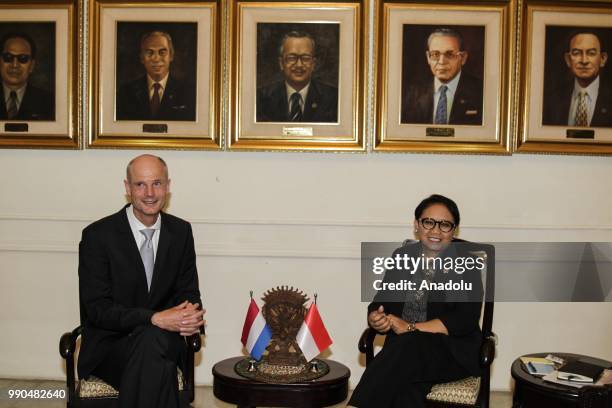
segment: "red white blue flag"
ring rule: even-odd
[[[260,360],[270,341],[272,334],[271,330],[267,324],[255,301],[251,297],[251,301],[248,309],[243,328],[241,340],[249,353],[255,360]]]
[[[308,311],[304,321],[296,337],[296,341],[307,361],[310,361],[331,345],[332,341],[324,325],[317,308],[316,303],[312,303]]]

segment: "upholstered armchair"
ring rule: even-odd
[[[88,380],[75,378],[75,354],[77,347],[77,340],[81,334],[82,329],[80,325],[72,331],[62,335],[59,344],[59,354],[66,360],[67,404],[67,408],[92,407],[117,407],[119,392],[111,386],[95,376],[90,376]],[[199,333],[185,338],[188,349],[188,355],[185,373],[178,369],[178,381],[181,400],[185,402],[193,402],[195,394],[194,379],[194,354],[201,349],[201,338]]]
[[[495,349],[497,342],[497,337],[492,331],[492,324],[494,304],[495,271],[494,252],[494,247],[490,245],[477,244],[455,239],[454,242],[462,242],[468,245],[474,245],[473,253],[486,259],[486,266],[482,272],[484,295],[484,308],[482,314],[482,340],[480,348],[479,363],[482,368],[483,375],[479,377],[471,377],[448,383],[436,384],[427,396],[427,406],[432,407],[448,407],[457,406],[462,407],[469,406],[485,408],[489,408],[490,380],[490,368],[495,356]],[[359,339],[358,348],[360,352],[365,353],[367,366],[374,358],[374,342],[376,335],[382,335],[371,328],[367,328]],[[415,241],[405,240],[404,245]]]

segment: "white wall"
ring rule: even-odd
[[[456,199],[462,212],[461,237],[473,240],[504,241],[612,241],[612,159],[597,157],[516,155],[511,157],[391,154],[255,153],[161,151],[170,168],[173,195],[169,211],[193,222],[202,291],[208,319],[207,337],[196,375],[197,384],[212,384],[211,368],[215,361],[241,354],[240,334],[251,288],[259,298],[265,290],[284,283],[318,295],[320,311],[334,340],[329,356],[351,367],[353,386],[364,369],[355,343],[365,325],[365,304],[360,303],[360,241],[398,241],[411,235],[412,211],[420,199],[436,191]],[[77,248],[81,229],[88,223],[119,209],[124,202],[122,182],[126,163],[140,151],[76,151],[0,150],[0,377],[62,378],[64,373],[58,351],[58,337],[78,323],[77,284]],[[494,328],[500,339],[493,371],[493,389],[508,390],[511,384],[509,371],[512,360],[523,353],[545,351],[577,352],[612,360],[612,303],[588,304],[534,304],[498,303],[495,309]]]

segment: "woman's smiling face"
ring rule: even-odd
[[[420,219],[414,221],[415,233],[417,238],[422,244],[426,252],[430,255],[437,254],[446,248],[453,239],[455,228],[454,228],[447,232],[443,232],[440,228],[440,224],[436,223],[432,229],[426,229],[420,221],[427,218],[437,221],[446,221],[455,224],[455,221],[452,215],[446,206],[439,203],[435,203],[426,208],[422,213]]]

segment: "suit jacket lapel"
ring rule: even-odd
[[[32,91],[29,91],[30,86],[28,85],[23,96],[20,106],[18,116],[20,118],[26,118],[30,119],[32,109],[30,108],[37,102],[32,99],[31,95]]]
[[[126,206],[118,213],[119,221],[117,224],[117,228],[120,239],[125,244],[126,254],[129,260],[130,265],[134,265],[138,276],[139,286],[143,289],[145,293],[148,292],[146,279],[146,275],[140,252],[129,224],[125,210]]]
[[[564,91],[564,97],[559,101],[560,105],[559,109],[555,110],[555,122],[566,126],[568,122],[568,120],[573,92],[574,87],[574,83],[572,82],[570,87],[569,85]]]
[[[146,76],[141,79],[141,84],[137,89],[137,97],[139,101],[145,104],[146,104],[147,108],[148,108],[149,104],[149,92],[147,80]]]
[[[3,87],[0,84],[0,119],[7,119],[8,117],[7,110],[4,97]]]
[[[284,81],[279,84],[279,85],[274,91],[274,95],[271,100],[277,101],[276,112],[278,112],[277,116],[279,117],[280,121],[284,121],[288,120],[289,110],[285,85]]]
[[[466,91],[465,84],[465,73],[463,73],[459,79],[451,108],[450,114],[448,118],[449,119],[448,123],[450,124],[463,122],[462,121],[465,115],[465,110],[463,105],[465,104],[465,95]]]
[[[311,81],[304,107],[303,121],[311,121],[317,108],[317,104],[320,99],[320,93],[315,81]]]
[[[176,88],[176,82],[171,75],[169,75],[163,95],[161,102],[160,111],[159,115],[167,115],[172,114],[171,107],[173,106],[173,102],[175,98]]]
[[[434,107],[433,109],[435,86],[432,82],[428,91],[423,93],[424,97],[418,99],[419,106],[417,111],[425,113],[424,115],[419,123],[434,123]]]
[[[140,85],[135,89],[135,95],[137,103],[137,109],[140,110],[140,115],[143,117],[150,118],[150,102],[147,78],[145,75],[140,81]]]
[[[161,275],[165,269],[164,268],[164,264],[166,260],[173,237],[173,232],[168,224],[167,217],[165,222],[164,217],[162,212],[160,235],[155,260],[154,269],[151,286],[149,294],[149,298],[151,299],[155,290],[159,285],[160,280],[162,277]]]
[[[612,93],[611,88],[609,88],[610,83],[601,79],[600,77],[599,93],[595,104],[593,116],[591,122],[591,126],[609,126],[608,119],[612,110],[612,106],[608,106],[612,100]]]

